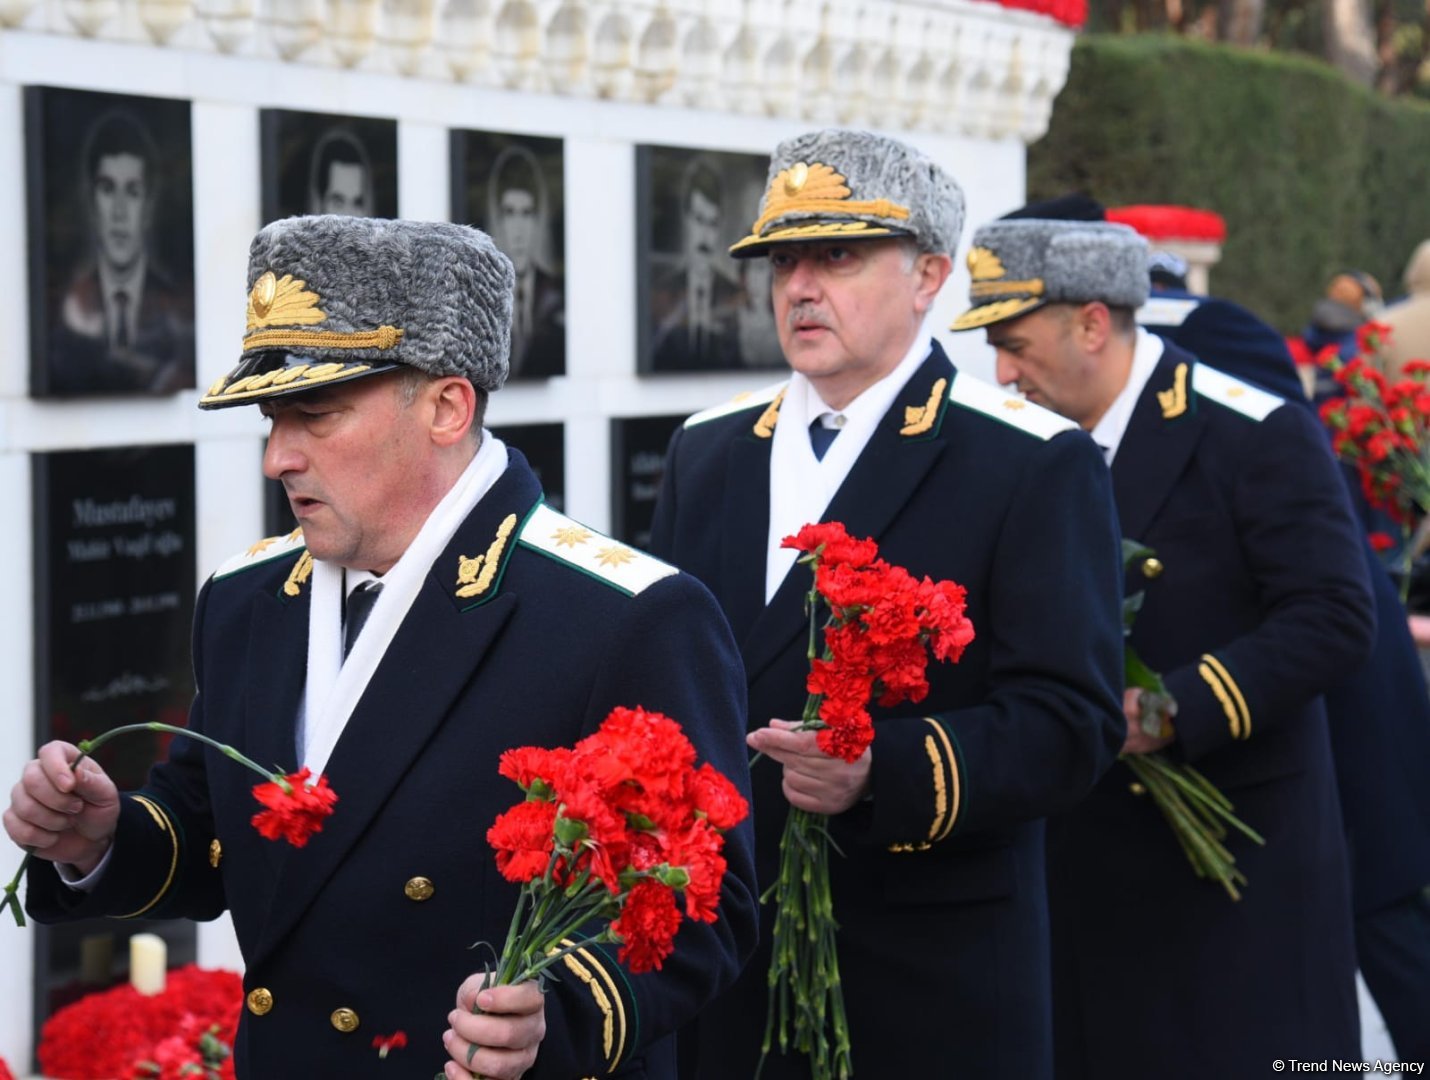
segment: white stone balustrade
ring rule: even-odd
[[[178,50],[240,53],[307,65],[350,68],[532,91],[884,128],[931,130],[980,138],[1037,139],[1046,129],[1053,101],[1067,77],[1073,31],[1046,17],[977,0],[0,0],[0,27],[126,41],[149,41]]]

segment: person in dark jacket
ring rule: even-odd
[[[1144,728],[1137,690],[1126,691],[1124,755],[1164,751],[1196,765],[1268,839],[1263,849],[1234,837],[1229,844],[1250,883],[1240,903],[1196,876],[1157,809],[1123,769],[1113,769],[1083,803],[1049,823],[1049,866],[1057,1075],[1061,1079],[1264,1077],[1275,1059],[1355,1058],[1359,1049],[1350,896],[1329,736],[1319,694],[1364,660],[1372,645],[1374,614],[1357,532],[1323,434],[1307,413],[1137,328],[1133,316],[1148,292],[1146,243],[1128,228],[1108,223],[1026,219],[991,223],[974,236],[972,305],[954,328],[984,327],[997,354],[997,378],[1078,423],[1105,449],[1124,535],[1156,551],[1129,570],[1127,589],[1146,593],[1130,637],[1140,656],[1162,675],[1178,706],[1172,728]]]
[[[321,215],[277,221],[258,234],[250,253],[247,331],[240,363],[200,399],[206,409],[256,403],[271,423],[264,472],[284,485],[301,529],[257,544],[216,571],[198,596],[193,645],[197,690],[189,726],[264,763],[298,761],[338,792],[335,813],[301,851],[272,844],[251,827],[253,777],[217,751],[181,735],[141,791],[120,794],[92,758],[75,770],[76,748],[50,742],[26,768],[3,819],[9,836],[39,856],[30,873],[26,907],[41,921],[108,915],[210,919],[228,909],[245,959],[245,1004],[233,1053],[240,1078],[391,1076],[371,1036],[402,1030],[406,1075],[564,1080],[595,1075],[674,1080],[673,1031],[730,984],[755,943],[752,829],[740,824],[725,836],[726,873],[715,923],[686,921],[660,971],[628,976],[610,949],[590,943],[564,956],[554,982],[485,988],[473,942],[503,942],[519,890],[499,874],[484,833],[523,793],[496,773],[502,754],[515,746],[572,746],[618,706],[655,709],[676,719],[702,759],[748,791],[741,665],[727,626],[709,592],[693,578],[550,510],[525,459],[481,427],[486,400],[506,376],[514,270],[484,234],[464,226]]]
[[[1042,818],[1077,803],[1109,765],[1121,738],[1119,549],[1106,472],[1094,444],[1072,424],[957,371],[922,324],[949,272],[963,218],[963,195],[942,169],[900,142],[865,132],[823,131],[792,138],[775,149],[759,217],[734,254],[769,259],[776,324],[792,375],[777,387],[692,416],[671,440],[651,548],[709,585],[731,622],[748,672],[752,747],[766,756],[754,769],[758,875],[771,883],[789,806],[831,815],[833,907],[855,1073],[871,1077],[971,1075],[1047,1079],[1052,1069]],[[874,711],[874,745],[853,765],[818,752],[814,733],[791,730],[806,697],[809,570],[779,545],[781,538],[818,520],[842,522],[853,535],[877,540],[882,556],[912,572],[963,584],[976,637],[957,665],[932,664],[924,701]],[[764,909],[762,946],[740,980],[680,1035],[687,1080],[729,1080],[754,1076],[765,1025],[772,911]],[[804,1057],[775,1047],[761,1074],[764,1080],[798,1080],[811,1075]]]

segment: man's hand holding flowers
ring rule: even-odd
[[[485,1080],[516,1080],[534,1065],[539,1046],[546,1033],[545,997],[537,981],[529,980],[513,985],[487,987],[487,974],[478,973],[469,977],[458,990],[455,1009],[448,1017],[451,1027],[443,1036],[445,1046],[452,1058],[445,1066],[445,1076],[451,1080],[466,1080],[479,1077]]]
[[[867,749],[853,762],[830,756],[819,748],[815,730],[802,730],[801,722],[772,719],[768,727],[751,732],[747,737],[747,745],[784,766],[783,793],[792,806],[805,811],[827,815],[838,814],[854,806],[870,792],[871,749]]]
[[[1128,723],[1128,732],[1121,753],[1143,755],[1160,751],[1173,742],[1175,737],[1169,725],[1163,725],[1165,733],[1159,737],[1150,733],[1143,727],[1143,701],[1145,693],[1141,687],[1129,687],[1124,691],[1123,710]]]
[[[92,758],[82,757],[78,748],[66,742],[56,741],[45,744],[25,767],[20,781],[13,787],[11,804],[4,814],[5,831],[17,845],[33,849],[36,856],[75,867],[81,877],[91,872],[109,849],[121,808],[116,785]]]

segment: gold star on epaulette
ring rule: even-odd
[[[252,556],[260,554],[277,541],[278,537],[268,537],[260,540],[253,544],[247,551],[247,555]]]
[[[611,545],[598,552],[597,560],[600,565],[611,567],[620,567],[634,560],[635,556],[631,549],[618,545]]]
[[[595,534],[582,527],[573,525],[560,528],[553,533],[551,538],[555,541],[558,547],[575,547],[588,541]]]

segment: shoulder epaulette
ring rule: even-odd
[[[661,579],[678,573],[677,568],[591,529],[541,503],[529,516],[518,537],[520,545],[536,551],[633,597]]]
[[[1062,432],[1077,429],[1076,423],[1049,410],[1009,393],[1001,388],[973,377],[960,371],[954,379],[949,395],[951,402],[988,416],[1047,441]]]
[[[226,560],[214,573],[213,577],[217,579],[269,562],[280,557],[303,549],[306,545],[300,528],[284,536],[267,538],[259,541],[244,551]]]
[[[1283,398],[1198,362],[1193,369],[1192,380],[1193,391],[1203,397],[1216,402],[1259,422],[1285,403]]]
[[[1146,303],[1135,311],[1135,321],[1142,326],[1154,326],[1179,327],[1200,305],[1200,300],[1170,297],[1151,297]]]
[[[768,406],[779,394],[788,382],[781,382],[757,391],[749,391],[738,394],[729,401],[698,412],[685,420],[683,427],[689,428],[717,418],[755,407]]]

